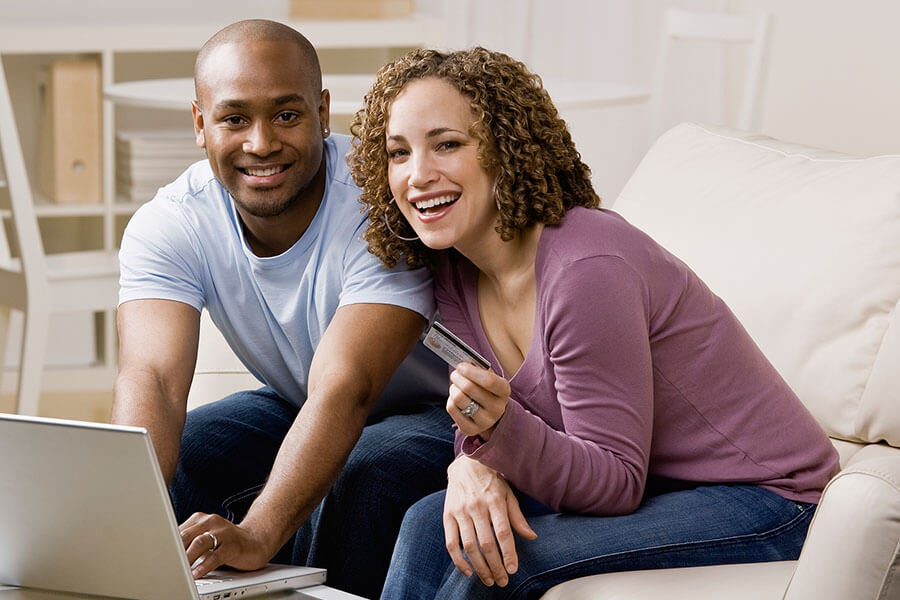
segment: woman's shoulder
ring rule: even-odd
[[[545,227],[541,237],[541,249],[539,253],[547,259],[569,263],[587,258],[602,257],[620,258],[629,261],[638,255],[644,255],[649,249],[656,248],[656,244],[644,233],[629,223],[621,216],[613,210],[576,207],[569,210],[558,224]]]

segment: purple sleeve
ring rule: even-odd
[[[513,398],[487,443],[472,437],[463,439],[462,451],[503,474],[512,485],[554,509],[591,514],[626,514],[638,508],[645,487],[653,423],[653,383],[649,336],[649,299],[645,284],[635,271],[620,258],[604,256],[583,258],[542,276],[538,310],[544,325],[544,365],[553,371],[554,387],[546,387],[546,393],[557,397],[536,399],[540,403],[558,402],[563,430],[559,432]]]

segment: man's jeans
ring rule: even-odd
[[[404,520],[382,596],[382,600],[409,599],[471,600],[484,599],[538,598],[549,588],[568,579],[606,572],[797,559],[816,505],[793,502],[762,488],[749,485],[705,485],[689,487],[648,496],[636,512],[626,516],[599,517],[557,513],[527,497],[520,496],[520,507],[539,538],[531,541],[516,537],[519,568],[505,588],[484,586],[477,575],[467,578],[455,568],[446,550],[442,522],[444,491],[433,494],[412,506]]]
[[[378,598],[404,511],[419,499],[446,486],[446,469],[453,457],[452,421],[441,406],[418,407],[410,414],[388,416],[365,428],[333,488],[293,539],[272,561],[328,568],[327,585],[369,598]],[[241,392],[191,411],[187,416],[177,470],[170,490],[177,519],[182,522],[196,511],[220,515],[239,523],[263,486],[283,440],[299,410],[266,388]]]

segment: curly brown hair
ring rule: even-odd
[[[363,108],[355,114],[350,130],[354,137],[353,150],[348,158],[354,180],[362,190],[361,199],[370,222],[365,235],[371,252],[390,268],[404,259],[409,266],[432,265],[433,252],[419,241],[405,241],[396,236],[415,237],[414,232],[392,200],[387,174],[386,127],[391,103],[409,81],[432,77],[448,82],[468,99],[475,119],[470,134],[479,141],[478,160],[488,173],[496,174],[495,198],[499,209],[499,221],[496,230],[504,241],[509,241],[535,223],[554,225],[574,206],[598,207],[601,202],[590,181],[590,170],[582,161],[569,132],[537,75],[530,72],[524,64],[502,53],[477,47],[448,53],[419,48],[381,68],[372,87],[364,98]]]

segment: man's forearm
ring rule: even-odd
[[[369,391],[353,390],[334,382],[331,390],[320,389],[304,405],[282,444],[265,487],[248,512],[241,524],[267,545],[273,554],[290,539],[323,498],[340,472],[363,429],[371,404],[371,399],[365,399]]]
[[[375,304],[357,304],[341,307],[336,313],[318,346],[310,367],[308,397],[281,446],[266,485],[239,526],[247,532],[273,556],[294,534],[326,494],[340,472],[359,437],[372,407],[394,371],[412,347],[425,324],[423,318],[415,312],[394,306]]]
[[[149,432],[165,482],[169,484],[174,476],[185,418],[185,409],[166,397],[159,384],[154,378],[148,375],[120,373],[115,384],[114,402],[112,408],[111,423],[143,427]]]

